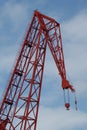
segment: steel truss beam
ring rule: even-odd
[[[64,62],[64,58],[62,45],[62,41],[60,29],[60,24],[58,23],[53,19],[44,15],[37,11],[35,11],[30,25],[25,38],[20,52],[15,66],[9,83],[7,87],[6,92],[4,98],[0,107],[0,129],[3,130],[36,130],[37,119],[38,115],[38,110],[39,106],[40,98],[42,83],[43,73],[45,60],[46,50],[47,44],[49,47],[51,52],[62,80],[62,85],[63,89],[70,88],[73,92],[74,90],[72,87],[66,79],[66,72]]]

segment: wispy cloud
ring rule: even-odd
[[[87,82],[86,78],[87,68],[87,63],[86,59],[87,53],[87,37],[86,39],[87,31],[87,11],[85,10],[86,11],[81,11],[80,13],[76,15],[71,19],[62,23],[62,32],[63,40],[64,52],[66,65],[67,71],[69,75],[76,84],[78,86],[77,90],[78,90],[80,94],[86,91],[87,93],[87,88],[86,86]],[[83,87],[80,86],[85,86]],[[83,92],[82,90],[83,88]]]
[[[57,110],[57,108],[53,109],[52,108],[40,107],[38,122],[38,126],[37,129],[40,130],[40,129],[45,130],[43,129],[48,130],[48,129],[52,130],[55,129],[55,130],[59,129],[60,130],[68,130],[66,129],[73,130],[73,129],[77,130],[81,129],[82,130],[84,126],[86,129],[87,125],[87,114],[84,113],[79,111],[77,112],[76,110],[76,112],[73,110],[67,111],[62,108],[58,108]]]
[[[5,27],[3,26],[8,24],[8,27],[10,23],[12,25],[9,27],[12,27],[8,29],[12,30],[10,29],[17,31],[21,26],[22,28],[23,22],[27,21],[26,20],[29,16],[28,11],[28,7],[30,7],[26,4],[22,3],[21,4],[19,3],[15,3],[10,1],[8,2],[7,2],[2,6],[0,10],[1,10],[0,13],[0,24],[1,26],[0,27]]]
[[[60,80],[58,72],[54,62],[51,55],[49,51],[48,50],[46,60],[44,77],[43,84],[44,90],[43,88],[42,98],[42,102],[44,107],[40,107],[38,127],[38,130],[43,129],[41,130],[47,129],[54,130],[52,129],[59,130],[71,130],[75,129],[75,130],[79,129],[83,130],[84,126],[85,127],[87,128],[87,115],[85,112],[81,112],[81,111],[76,112],[73,110],[67,112],[62,108],[57,109],[53,107],[54,108],[47,108],[46,105],[48,105],[52,103],[53,106],[56,106],[56,101],[58,100],[59,105],[62,101],[61,100],[62,96],[61,91],[59,94],[61,81],[56,80]],[[38,1],[38,4],[34,3],[33,7],[31,7],[32,3],[28,4],[25,2],[18,3],[9,1],[4,4],[3,5],[0,9],[0,39],[0,59],[2,59],[1,63],[0,64],[0,83],[5,82],[6,79],[7,81],[7,72],[9,75],[9,72],[14,64],[15,59],[17,51],[19,47],[19,45],[23,39],[25,32],[24,30],[26,30],[25,27],[31,20],[33,12],[33,9],[43,4],[44,6],[46,1],[42,3],[42,1]],[[84,104],[86,103],[87,95],[86,97],[87,89],[87,80],[86,76],[87,72],[87,60],[86,62],[87,54],[87,35],[87,11],[85,10],[77,14],[69,20],[65,21],[61,24],[61,28],[63,41],[63,45],[65,60],[65,64],[67,72],[67,76],[69,74],[71,80],[74,85],[77,86],[76,88],[79,99],[81,99],[85,94],[85,99]],[[60,19],[56,17],[58,16],[58,14],[53,11],[52,10],[52,14],[51,11],[47,13],[56,19]],[[1,94],[2,90],[6,87],[0,87],[0,92]],[[47,10],[43,11],[43,6],[41,6],[43,12],[47,12]],[[20,41],[19,39],[20,35],[22,35]],[[57,87],[55,86],[58,86],[58,93],[57,92]],[[23,34],[20,33],[23,31]],[[58,94],[58,98],[56,95]],[[48,94],[47,96],[45,95]]]

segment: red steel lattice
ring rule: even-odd
[[[66,72],[64,62],[64,57],[63,52],[61,35],[60,28],[60,24],[58,23],[52,18],[46,16],[37,11],[35,11],[30,25],[23,43],[20,53],[13,71],[10,81],[6,90],[6,92],[4,98],[0,107],[0,130],[36,130],[37,119],[38,115],[38,111],[40,99],[41,90],[43,74],[46,51],[47,44],[49,47],[52,55],[62,80],[62,88],[65,89],[71,89],[71,91],[74,91],[73,87],[70,85],[66,78]]]

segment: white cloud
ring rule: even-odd
[[[28,21],[29,22],[28,18],[30,17],[28,13],[28,8],[31,7],[26,4],[22,2],[16,3],[18,2],[8,1],[4,3],[0,9],[0,30],[1,28],[0,35],[1,33],[0,38],[0,58],[2,62],[1,61],[0,68],[0,72],[3,74],[7,73],[13,66],[14,66],[17,53],[19,50],[18,51],[20,44],[21,43],[22,43],[24,38],[25,28],[23,25],[24,25],[25,21],[26,21],[25,27]],[[13,26],[10,26],[11,25]]]
[[[71,19],[62,23],[62,28],[61,28],[62,30],[63,44],[65,59],[67,74],[69,74],[70,78],[74,83],[72,84],[76,84],[78,86],[77,90],[79,91],[78,93],[82,95],[83,95],[84,92],[87,92],[87,86],[86,88],[87,80],[86,76],[87,72],[87,59],[86,61],[87,55],[87,11],[85,10],[86,11],[82,11]],[[82,86],[84,87],[81,87]]]
[[[45,71],[45,75],[51,77],[49,78],[56,76],[60,75],[59,74],[59,73],[54,60],[51,53],[50,54],[49,49],[47,49],[47,53],[45,62],[45,66],[44,71]]]
[[[65,61],[65,65],[66,69],[67,77],[71,83],[75,88],[76,89],[78,98],[80,98],[85,95],[86,98],[87,88],[87,80],[86,76],[87,72],[87,60],[86,62],[87,54],[87,36],[86,38],[87,32],[87,15],[86,11],[83,11],[76,15],[71,19],[62,23],[62,29],[61,27],[63,41],[63,45]],[[47,52],[47,57],[45,65],[45,76],[50,78],[47,78],[47,80],[52,81],[57,78],[59,79],[58,74],[58,72],[55,64],[53,58],[52,59],[51,53]],[[59,80],[58,82],[60,82]]]
[[[11,69],[12,65],[14,65],[16,61],[15,61],[17,57],[16,56],[18,51],[18,45],[17,44],[12,44],[12,45],[4,44],[5,46],[1,46],[1,49],[0,52],[1,52],[0,57],[1,58],[1,64],[0,64],[0,72],[9,72],[10,69]],[[6,46],[6,47],[5,47]]]
[[[87,18],[86,11],[85,13],[84,11],[79,14],[78,14],[74,17],[68,21],[66,21],[62,24],[62,28],[61,28],[63,40],[63,44],[65,59],[65,64],[67,72],[67,76],[69,73],[70,78],[74,85],[75,86],[77,86],[76,89],[79,96],[79,97],[83,95],[83,94],[87,92],[86,81],[86,76],[87,70],[86,72],[87,64],[86,60],[87,44],[86,46],[87,41],[86,37],[87,31],[86,26],[87,28]],[[7,71],[11,69],[12,63],[13,65],[15,58],[15,54],[16,56],[14,49],[16,47],[15,51],[18,48],[14,45],[8,48],[4,48],[5,53],[6,51],[10,52],[6,55],[4,56],[1,55],[2,61],[0,65],[0,68],[2,74],[2,71]],[[59,78],[59,77],[57,69],[53,59],[51,55],[48,50],[47,55],[47,57],[45,65],[45,70],[44,68],[46,78],[49,78],[46,80],[52,81],[56,78],[60,79]],[[6,11],[9,15],[9,17],[15,21],[20,13],[21,16],[21,12],[23,5],[14,5],[13,4],[11,8],[11,4],[11,2],[8,6],[8,4],[4,5],[6,6]],[[11,9],[13,7],[14,18],[11,11]],[[16,8],[19,9],[17,16],[16,15]],[[8,59],[9,56],[9,61]],[[8,8],[9,6],[10,8]],[[25,10],[24,12],[26,12]],[[84,80],[85,78],[85,82]],[[59,80],[58,82],[60,82]]]
[[[20,31],[23,25],[26,21],[29,22],[28,18],[30,17],[29,13],[28,12],[28,8],[30,8],[30,5],[26,4],[22,2],[21,3],[17,3],[9,1],[4,4],[3,5],[0,10],[0,27],[3,28],[5,27],[3,26],[8,26],[9,24],[12,25],[10,29],[9,27],[9,30],[16,31],[18,31],[20,28]]]
[[[84,97],[87,98],[87,82],[83,80],[79,81],[76,81],[75,87],[76,85],[76,91],[78,98]],[[85,100],[86,100],[86,99],[85,98]]]
[[[81,11],[80,13],[76,15],[71,19],[69,21],[65,21],[63,25],[64,37],[65,38],[66,36],[66,39],[70,41],[71,44],[71,41],[74,45],[77,41],[78,47],[81,42],[83,45],[86,40],[87,42],[86,38],[87,28],[87,11]]]
[[[71,130],[76,129],[74,130],[79,129],[81,128],[81,130],[85,128],[86,126],[87,128],[87,114],[79,111],[75,111],[73,110],[67,111],[62,108],[58,108],[57,110],[57,108],[53,109],[54,108],[49,108],[41,107],[39,112],[38,125],[37,129],[40,130],[40,129],[45,130],[43,129],[48,130],[48,129],[53,130],[53,129],[58,130],[58,129],[61,130]]]
[[[78,14],[70,20],[65,22],[62,24],[62,28],[63,46],[64,50],[65,60],[67,71],[67,72],[70,76],[70,79],[73,80],[74,84],[78,87],[75,89],[77,89],[79,97],[83,96],[83,94],[86,94],[87,90],[87,85],[86,87],[87,82],[86,78],[87,70],[86,71],[87,63],[86,59],[87,45],[87,37],[86,39],[87,31],[87,16],[85,12],[81,12],[83,13]],[[83,130],[85,126],[86,128],[87,126],[87,114],[85,113],[80,112],[76,112],[72,110],[67,112],[61,108],[57,109],[41,107],[40,110],[38,126],[38,130],[49,130],[47,129],[54,130],[52,129],[59,130],[72,130],[76,128],[76,129],[81,127]],[[22,5],[16,4],[14,5],[11,3],[7,4],[2,8],[5,9],[3,13],[2,11],[1,17],[2,19],[0,23],[1,27],[3,24],[3,20],[5,20],[6,14],[14,24],[14,28],[17,29],[17,28],[23,19],[27,12],[27,8],[22,7],[26,5]],[[12,65],[15,58],[15,54],[13,54],[15,46],[14,47],[10,46],[12,47],[6,48],[5,52],[9,52],[7,55],[3,56],[1,54],[2,63],[1,61],[0,68],[0,72],[8,71]],[[56,66],[54,65],[54,61],[47,57],[47,62],[45,67],[46,67],[45,71],[45,75],[50,78],[46,80],[51,80],[57,77],[58,73]],[[54,102],[55,98],[54,91],[52,96],[52,91],[50,92],[50,96],[49,95],[47,100],[46,101],[48,100],[48,104],[50,102],[49,99],[51,95],[51,97],[53,100]],[[52,87],[52,84],[50,84],[50,87]],[[8,60],[9,58],[9,62]]]

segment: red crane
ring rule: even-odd
[[[73,87],[69,82],[67,79],[64,61],[64,57],[62,45],[62,41],[60,29],[60,24],[54,20],[54,19],[44,15],[37,11],[34,11],[34,14],[25,37],[22,47],[20,52],[15,66],[8,85],[2,102],[0,108],[0,130],[36,130],[37,119],[38,115],[38,110],[39,106],[40,98],[42,83],[44,67],[45,58],[47,45],[48,45],[56,65],[62,81],[62,87],[64,91],[71,90],[72,92],[76,92],[75,91]],[[65,106],[68,110],[70,106],[70,104],[65,98],[65,100]]]

